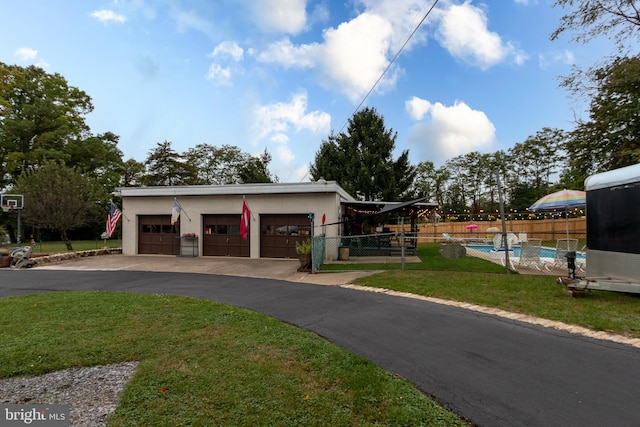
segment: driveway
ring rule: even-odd
[[[417,299],[355,290],[337,286],[326,286],[282,279],[249,277],[257,265],[250,262],[235,267],[246,277],[196,273],[134,271],[138,257],[124,257],[117,268],[90,269],[79,264],[71,271],[69,264],[50,269],[0,270],[0,296],[64,290],[103,290],[186,295],[225,303],[263,313],[309,330],[407,379],[451,410],[480,426],[637,426],[640,416],[636,398],[640,391],[640,350],[630,346],[594,339],[487,314]],[[277,269],[290,271],[295,266],[282,263]],[[165,257],[161,257],[165,266],[172,263]]]
[[[180,257],[164,255],[129,255],[114,254],[110,255],[85,257],[66,261],[62,263],[37,265],[36,270],[59,270],[140,271],[171,272],[180,272],[229,275],[244,277],[275,279],[297,282],[330,285],[339,285],[348,283],[357,278],[376,273],[363,271],[341,272],[322,274],[312,274],[308,272],[297,272],[300,262],[296,259],[276,259],[236,257]],[[374,262],[399,262],[399,258],[377,257],[368,257],[367,260],[374,259]]]

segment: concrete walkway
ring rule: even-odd
[[[34,268],[51,270],[140,271],[171,272],[213,274],[284,280],[292,282],[326,285],[341,285],[350,283],[356,278],[374,274],[376,271],[359,271],[312,274],[308,272],[297,272],[300,262],[296,259],[270,259],[262,258],[258,259],[242,257],[180,257],[165,255],[129,255],[114,254],[110,255],[88,257],[65,261],[63,263],[39,265]],[[379,259],[371,262],[379,262]]]

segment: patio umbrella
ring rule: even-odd
[[[532,211],[539,210],[545,210],[564,209],[565,211],[567,240],[569,239],[568,220],[568,208],[583,206],[586,204],[586,195],[585,191],[564,189],[560,191],[546,195],[539,199],[532,205],[528,209]]]
[[[478,225],[476,224],[470,224],[465,227],[465,228],[473,233],[474,230],[478,228]]]

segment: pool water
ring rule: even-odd
[[[494,252],[494,249],[492,245],[481,245],[469,244],[464,246],[468,248],[477,250],[488,253]],[[555,248],[541,247],[540,257],[545,258],[550,258],[555,259],[556,252]],[[513,256],[520,257],[520,246],[513,246]],[[576,257],[578,259],[585,259],[585,255],[583,253],[577,252]]]

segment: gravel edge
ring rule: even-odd
[[[49,373],[34,377],[20,377],[5,379],[0,379],[0,403],[9,404],[70,404],[70,426],[106,426],[108,418],[115,412],[121,392],[135,373],[139,362],[125,362],[116,364],[90,367],[76,367]]]

